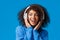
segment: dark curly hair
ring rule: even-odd
[[[30,8],[25,12],[27,13],[31,10],[33,10],[37,12],[38,14],[39,20],[41,21],[42,16],[43,18],[43,11],[44,13],[44,19],[42,25],[40,26],[45,27],[47,26],[45,25],[49,25],[47,24],[51,22],[50,21],[47,10],[45,10],[47,9],[42,6],[37,4],[32,4],[31,6],[30,4]],[[25,11],[27,7],[25,8],[18,13],[18,18],[20,26],[21,24],[24,25],[25,25],[23,17],[24,13],[24,11]],[[42,10],[41,11],[41,9],[42,9]]]

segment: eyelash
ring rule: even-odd
[[[38,14],[35,14],[35,16],[38,16]],[[31,16],[32,16],[32,14],[28,14]]]

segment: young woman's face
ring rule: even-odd
[[[36,11],[32,10],[30,10],[28,14],[28,19],[31,25],[34,26],[37,24],[38,20],[38,15]]]

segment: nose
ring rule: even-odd
[[[33,14],[32,19],[35,19],[35,15],[34,16]]]

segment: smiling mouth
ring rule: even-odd
[[[34,23],[37,21],[35,20],[29,20]]]

